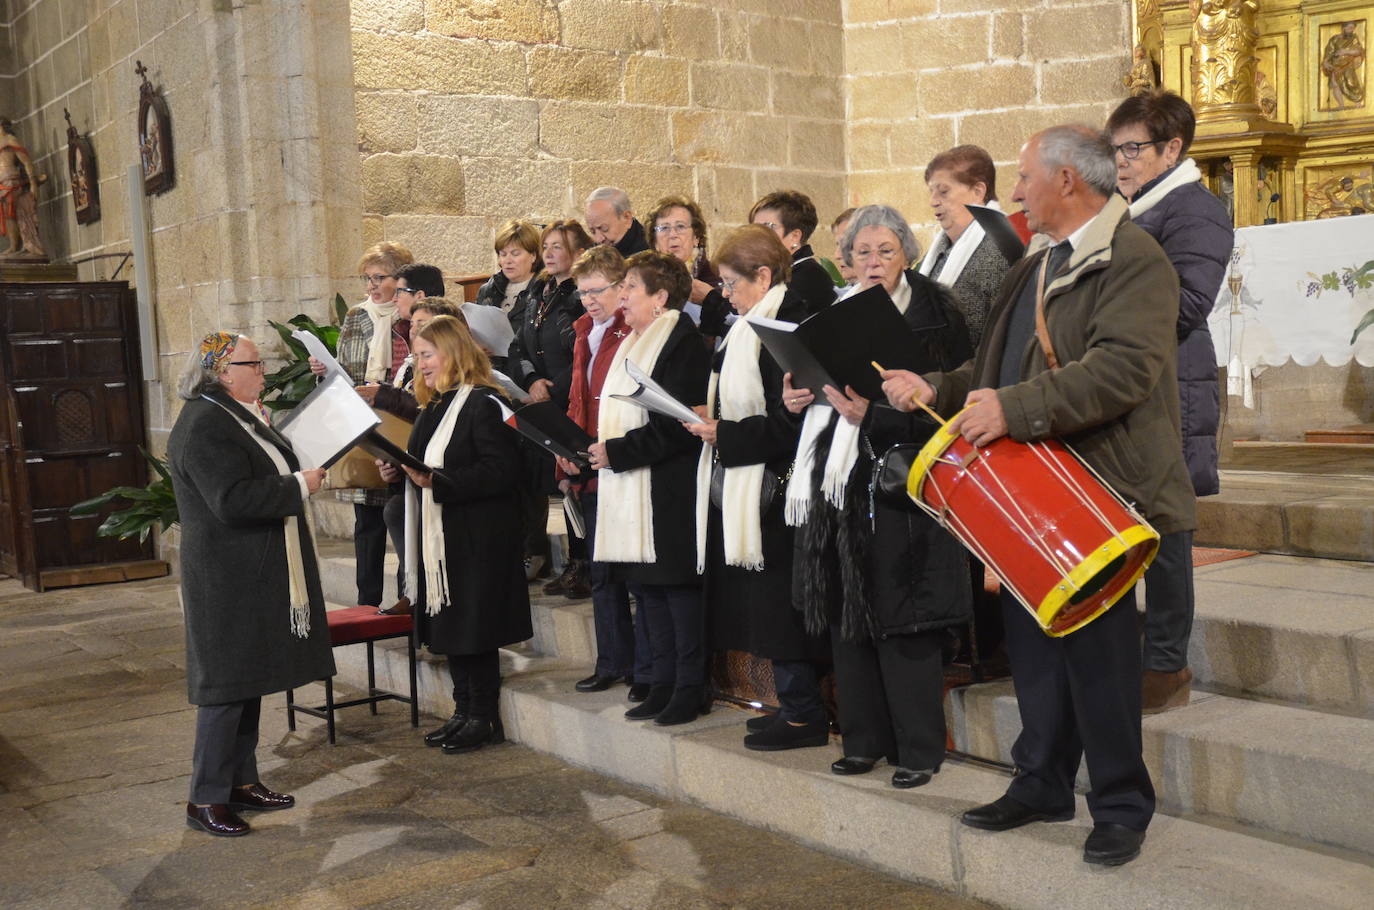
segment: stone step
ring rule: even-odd
[[[723,706],[693,723],[669,729],[626,721],[623,686],[592,694],[574,693],[571,685],[587,668],[569,661],[535,657],[523,647],[501,652],[505,680],[502,710],[508,737],[571,762],[701,806],[909,880],[930,883],[1008,908],[1168,907],[1172,908],[1265,907],[1353,908],[1366,906],[1374,883],[1374,868],[1364,854],[1310,846],[1239,825],[1221,826],[1166,814],[1155,816],[1140,860],[1114,870],[1091,867],[1081,862],[1081,847],[1091,822],[1081,799],[1074,822],[1039,824],[996,835],[959,825],[959,813],[1003,793],[1005,775],[951,759],[930,785],[905,792],[890,788],[884,768],[861,777],[836,777],[827,768],[840,753],[837,745],[779,753],[752,753],[741,746],[745,713]],[[440,718],[451,712],[446,667],[438,658],[426,657],[419,675],[423,709]],[[378,684],[405,687],[404,648],[378,646]],[[360,686],[365,679],[361,648],[336,649],[341,681]],[[383,705],[404,724],[404,706]],[[346,711],[339,726],[341,740],[349,736]],[[1323,809],[1338,797],[1333,791],[1320,802]],[[1205,776],[1205,767],[1181,771]]]
[[[1220,494],[1198,499],[1198,528],[1194,539],[1198,545],[1337,559],[1374,561],[1374,477],[1254,472],[1227,470],[1222,472]]]

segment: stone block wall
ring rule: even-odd
[[[358,145],[362,160],[363,243],[396,240],[453,276],[492,271],[495,263],[490,241],[496,228],[509,217],[582,217],[582,199],[599,184],[625,187],[641,214],[667,193],[684,193],[701,202],[715,240],[723,226],[741,223],[755,198],[775,189],[794,187],[811,195],[825,224],[845,206],[844,32],[840,0],[505,0],[497,4],[455,0],[351,0]],[[815,239],[822,253],[832,249],[824,227]]]
[[[998,195],[1007,204],[1015,181],[1015,162],[1021,144],[1033,132],[1058,123],[1080,122],[1099,127],[1124,95],[1121,79],[1129,67],[1130,3],[1111,0],[847,0],[845,24],[848,190],[851,203],[887,201],[921,227],[924,241],[936,231],[922,175],[926,164],[935,153],[958,144],[973,143],[987,148],[998,166]]]

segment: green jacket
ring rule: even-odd
[[[1162,534],[1195,528],[1195,499],[1182,454],[1176,366],[1177,348],[1178,278],[1164,253],[1148,233],[1130,222],[1125,201],[1114,195],[1089,224],[1065,271],[1047,286],[1045,300],[1046,324],[1060,368],[1052,371],[1034,333],[1022,354],[1020,383],[997,390],[1012,438],[1021,442],[1059,437],[1095,469]],[[1034,279],[1047,250],[1027,256],[1006,275],[975,358],[954,372],[925,376],[937,390],[936,407],[944,415],[959,411],[970,389],[996,387],[1010,314],[1026,283]]]

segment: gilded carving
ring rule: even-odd
[[[1347,166],[1340,168],[1315,168],[1309,171],[1307,185],[1305,189],[1305,219],[1340,217],[1348,215],[1374,213],[1374,167],[1367,166],[1352,168]]]
[[[1122,78],[1122,82],[1131,95],[1147,94],[1157,87],[1154,65],[1145,48],[1139,44],[1134,47],[1132,67],[1127,75]]]
[[[1365,89],[1363,74],[1366,51],[1356,30],[1365,22],[1347,21],[1340,24],[1338,30],[1326,41],[1319,64],[1324,87],[1320,107],[1324,110],[1343,110],[1349,107],[1361,107],[1364,101]]]
[[[1256,104],[1256,62],[1255,45],[1259,34],[1256,25],[1257,3],[1253,0],[1190,0],[1190,8],[1193,14],[1192,45],[1194,103],[1201,119],[1207,116],[1208,109],[1220,106],[1254,108]]]

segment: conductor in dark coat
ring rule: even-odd
[[[613,577],[639,587],[640,616],[646,621],[653,664],[651,689],[646,700],[626,713],[630,719],[653,719],[661,725],[687,723],[705,709],[705,665],[703,617],[695,545],[695,476],[700,444],[679,422],[609,396],[632,393],[637,386],[624,368],[627,357],[681,403],[691,408],[704,404],[710,357],[693,322],[680,310],[690,294],[691,278],[685,265],[670,254],[646,250],[630,258],[620,294],[627,325],[634,333],[619,346],[602,389],[597,442],[590,447],[591,466],[599,472],[598,515],[594,547],[598,560],[609,563]],[[651,513],[650,523],[636,519]]]
[[[966,623],[971,615],[971,593],[967,563],[960,545],[924,513],[878,503],[869,518],[872,460],[898,442],[925,443],[934,425],[870,403],[850,390],[824,389],[825,397],[843,423],[860,431],[856,444],[843,440],[852,431],[839,424],[817,454],[811,490],[823,489],[822,470],[836,445],[856,445],[858,450],[839,512],[817,494],[800,533],[796,578],[811,628],[829,626],[835,665],[844,757],[832,764],[834,774],[865,774],[882,756],[895,766],[891,782],[897,789],[925,785],[942,765],[946,742],[942,656],[952,627]],[[903,267],[917,254],[917,244],[903,215],[888,206],[862,206],[853,215],[841,247],[862,288],[881,284],[912,330],[921,361],[931,369],[952,369],[972,354],[964,320],[948,293],[933,281]],[[812,394],[789,390],[789,407],[799,409],[811,403]],[[833,550],[828,545],[827,521],[835,526]]]
[[[188,700],[199,706],[187,825],[221,836],[246,835],[250,829],[235,810],[289,809],[295,799],[266,789],[259,780],[255,758],[261,697],[335,674],[313,542],[305,520],[304,501],[323,485],[324,469],[301,470],[288,442],[268,426],[257,401],[264,385],[261,358],[253,341],[231,333],[213,333],[204,339],[180,379],[178,393],[186,401],[168,439],[168,459],[179,510],[182,603],[186,620]]]
[[[805,303],[789,290],[790,255],[774,233],[761,225],[749,225],[730,233],[715,254],[715,263],[725,281],[731,305],[742,318],[733,325],[714,359],[705,422],[684,426],[705,442],[697,470],[697,553],[703,574],[710,641],[713,651],[742,651],[771,661],[780,711],[775,715],[753,719],[744,746],[765,752],[827,744],[830,728],[820,693],[821,662],[829,657],[825,637],[808,635],[792,597],[793,531],[784,520],[783,480],[789,473],[802,421],[783,406],[783,371],[749,325],[751,317],[796,322],[806,316]]]
[[[420,544],[418,566],[405,577],[417,579],[415,612],[421,639],[435,653],[447,655],[456,710],[448,722],[424,737],[427,744],[441,746],[446,753],[464,752],[505,741],[498,709],[500,683],[499,648],[532,637],[527,585],[522,564],[521,527],[517,487],[519,481],[518,436],[503,423],[489,361],[461,321],[440,315],[416,334],[414,351],[421,383],[433,394],[417,418],[408,447],[409,453],[436,469],[429,475],[405,468],[416,489],[407,518]],[[400,479],[394,467],[383,470],[387,480]]]

